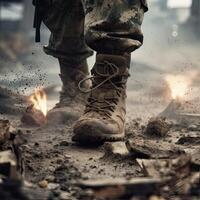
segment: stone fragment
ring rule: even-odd
[[[55,176],[51,175],[47,175],[49,176],[46,176],[45,180],[47,180],[49,182],[54,182],[55,180]]]
[[[71,197],[70,193],[66,192],[62,192],[59,197],[60,199],[61,200],[70,200],[71,198]]]
[[[132,139],[128,139],[126,142],[126,144],[127,148],[133,157],[138,158],[154,158],[158,159],[165,158],[173,158],[177,157],[177,156],[185,153],[186,152],[182,149],[181,149],[175,145],[169,143],[162,140],[153,140],[141,137],[133,137]]]
[[[49,183],[48,186],[47,186],[49,190],[53,190],[58,189],[60,185],[56,183]]]
[[[199,131],[200,129],[200,127],[194,124],[193,124],[189,126],[188,129],[190,131]]]
[[[155,196],[154,195],[150,197],[149,200],[165,200],[163,197]]]
[[[161,137],[163,137],[167,135],[170,129],[170,124],[166,122],[167,121],[163,118],[151,118],[149,121],[147,126],[144,132],[146,134],[150,136]]]
[[[59,145],[62,146],[69,146],[69,142],[68,141],[64,141],[64,140],[60,142]]]
[[[48,181],[47,180],[43,180],[39,182],[38,185],[42,188],[47,188],[48,186]]]
[[[105,156],[121,156],[121,157],[129,155],[129,152],[124,142],[115,142],[111,143],[107,142],[108,143],[105,143],[103,147],[105,152]]]
[[[186,136],[184,136],[180,138],[179,139],[176,143],[176,144],[183,145],[200,145],[200,137],[196,136],[198,137]]]

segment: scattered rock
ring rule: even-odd
[[[65,154],[64,157],[66,159],[71,159],[71,156],[67,154]]]
[[[156,196],[152,196],[148,199],[151,200],[166,200],[162,197]]]
[[[150,136],[162,137],[166,136],[170,129],[170,124],[166,122],[166,119],[162,118],[151,118],[149,121],[147,126],[145,130],[145,134],[149,135]]]
[[[200,143],[200,137],[196,136],[198,137],[184,136],[186,137],[181,137],[176,143],[176,144],[183,145],[199,145]]]
[[[62,141],[58,144],[61,146],[69,146],[69,142],[65,141]]]
[[[50,172],[54,172],[55,171],[55,167],[51,166],[49,166],[48,169]]]
[[[39,182],[38,185],[42,188],[47,188],[48,186],[48,181],[47,180],[43,180]]]
[[[49,176],[46,176],[45,180],[47,180],[49,182],[54,182],[55,180],[55,176],[51,175],[47,175]]]
[[[199,131],[200,130],[200,126],[199,128],[198,126],[193,124],[194,125],[190,125],[188,128],[189,131]]]
[[[60,185],[55,183],[49,183],[48,185],[48,189],[53,190],[58,189]]]
[[[110,143],[108,142],[104,144],[103,148],[105,152],[105,156],[123,156],[121,157],[129,155],[129,152],[124,142],[118,142]]]
[[[60,195],[60,200],[70,200],[71,198],[71,197],[70,193],[66,192],[62,192]]]

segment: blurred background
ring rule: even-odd
[[[145,14],[143,30],[145,38],[143,47],[132,54],[132,59],[131,76],[128,87],[128,97],[129,115],[143,116],[145,112],[147,116],[152,115],[157,113],[171,101],[170,97],[169,86],[165,78],[169,76],[180,76],[183,78],[191,79],[189,84],[190,88],[186,94],[187,98],[195,98],[200,102],[198,98],[199,90],[200,54],[200,0],[148,0],[149,4],[149,12]],[[41,33],[42,42],[38,44],[34,43],[35,32],[32,26],[34,9],[32,5],[32,0],[0,0],[0,88],[6,88],[22,95],[31,94],[36,87],[43,87],[48,88],[54,86],[54,95],[49,95],[49,109],[54,105],[58,98],[58,93],[60,85],[60,81],[58,77],[59,69],[57,60],[44,54],[42,50],[43,45],[47,44],[49,35],[48,31],[43,25]],[[94,62],[94,56],[89,59],[90,68]],[[137,108],[137,112],[133,111]]]

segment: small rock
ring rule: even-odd
[[[55,183],[49,183],[48,185],[48,189],[53,190],[54,190],[58,189],[60,185]]]
[[[69,146],[69,142],[65,141],[62,141],[58,144],[61,146]]]
[[[166,200],[162,197],[154,196],[152,196],[148,199],[151,200]]]
[[[54,182],[55,180],[55,176],[51,175],[50,175],[45,178],[48,182]]]
[[[70,193],[66,192],[62,192],[60,195],[60,199],[63,200],[70,200],[71,198],[71,197]]]
[[[56,161],[57,164],[60,164],[64,162],[65,161],[61,158],[58,158]]]
[[[48,167],[50,168],[48,168],[50,172],[54,172],[55,171],[55,167],[51,166]]]
[[[48,181],[47,180],[43,180],[39,182],[38,185],[42,188],[47,188],[48,186]]]
[[[145,130],[145,134],[150,136],[163,137],[167,135],[170,129],[170,124],[166,122],[166,120],[162,118],[151,118],[149,121],[147,126]]]
[[[190,125],[188,128],[189,131],[198,131],[199,129],[200,128],[196,125]]]
[[[31,106],[29,106],[24,114],[21,119],[21,122],[26,125],[31,126],[40,126],[45,124],[46,122],[46,118],[43,113],[39,110],[34,109],[32,104]]]
[[[127,156],[129,153],[127,148],[124,142],[118,142],[110,143],[108,142],[104,144],[105,157],[106,156],[110,156],[108,155],[117,156]]]
[[[65,154],[64,157],[66,159],[71,159],[71,156],[67,154]]]

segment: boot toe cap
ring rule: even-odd
[[[118,126],[117,123],[109,123],[105,120],[93,119],[82,119],[77,122],[74,127],[74,134],[73,141],[80,142],[80,143],[87,142],[98,142],[113,141],[117,141],[123,139],[124,133],[123,131],[120,131]]]

